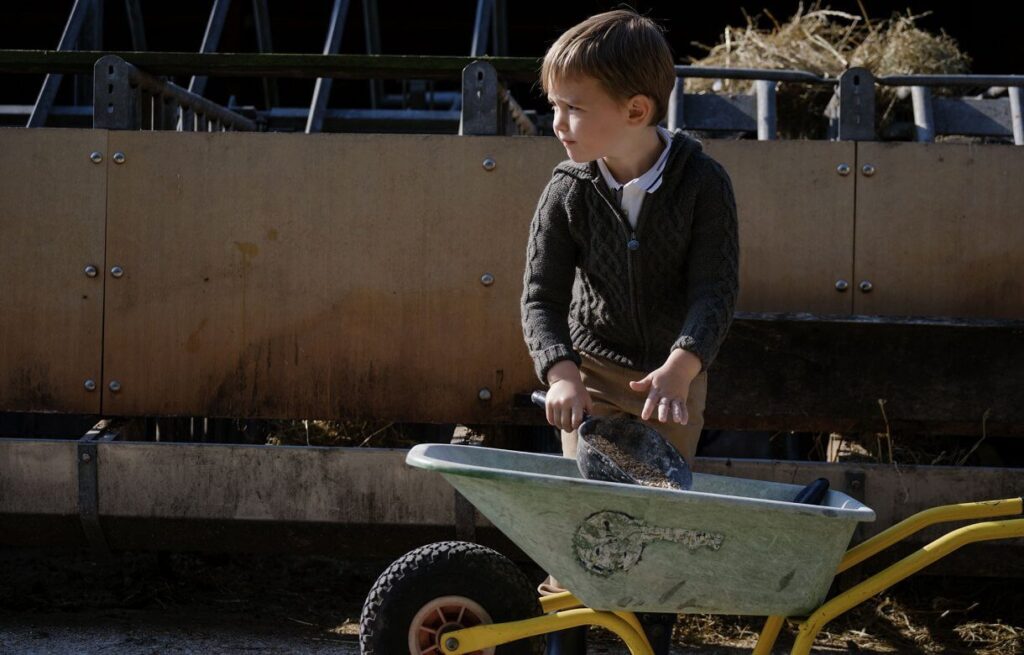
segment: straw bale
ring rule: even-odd
[[[695,66],[803,70],[822,76],[835,78],[850,67],[866,67],[876,76],[904,74],[956,74],[970,72],[971,59],[943,29],[937,34],[922,29],[916,23],[930,13],[896,12],[887,20],[833,10],[817,0],[807,9],[800,3],[795,14],[781,24],[767,9],[752,17],[744,11],[746,26],[727,26],[717,45],[693,44],[707,52],[703,57],[690,57],[688,63]],[[831,87],[789,83],[779,85],[777,97],[780,136],[784,138],[824,138],[827,124],[822,115],[833,92]],[[878,86],[876,90],[876,126],[881,132],[895,121],[906,119],[911,110],[908,89]],[[686,92],[753,93],[751,81],[687,78]],[[937,88],[934,93],[966,93],[965,89],[952,90]]]

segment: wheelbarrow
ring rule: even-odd
[[[470,446],[420,444],[408,452],[407,464],[440,473],[504,534],[569,591],[538,599],[533,586],[510,560],[492,550],[464,542],[444,542],[421,547],[398,559],[380,576],[368,596],[361,615],[360,642],[363,655],[435,654],[536,655],[543,652],[543,635],[583,625],[600,625],[620,637],[632,655],[654,655],[634,612],[736,614],[768,617],[753,653],[768,655],[786,618],[800,623],[792,654],[807,654],[819,631],[835,617],[969,542],[1024,536],[1024,519],[976,523],[953,531],[825,603],[833,576],[925,527],[940,522],[1018,515],[1022,510],[1021,498],[936,507],[913,516],[846,551],[857,524],[875,520],[874,511],[841,492],[828,491],[817,506],[792,502],[801,486],[696,473],[689,491],[583,479],[571,458]]]

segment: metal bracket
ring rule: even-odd
[[[462,106],[459,135],[501,135],[501,124],[499,120],[498,101],[498,83],[497,72],[489,62],[476,61],[463,68]]]
[[[97,129],[112,129],[119,130],[138,129],[141,123],[142,107],[141,96],[137,89],[132,87],[130,69],[129,65],[121,58],[114,56],[104,56],[98,60],[94,68],[94,82],[97,86],[94,96],[93,127]]]
[[[102,559],[110,559],[111,553],[99,520],[98,501],[98,443],[115,440],[118,434],[110,429],[111,421],[103,420],[98,423],[79,440],[77,446],[78,480],[78,504],[79,514],[85,536],[95,555]]]
[[[845,473],[845,486],[844,491],[845,493],[863,503],[866,495],[865,494],[866,476],[864,471],[854,470],[847,470]]]
[[[537,129],[508,90],[498,79],[497,70],[487,61],[474,61],[463,69],[462,104],[460,119],[459,134],[485,136],[518,134],[523,135],[537,135]]]
[[[830,138],[847,141],[869,141],[875,139],[875,77],[867,68],[855,67],[847,70],[841,74],[833,97],[825,111],[830,119],[829,131]]]
[[[843,491],[848,495],[865,504],[866,494],[866,473],[862,470],[853,470],[847,469],[844,473],[845,482]],[[854,541],[858,542],[863,540],[866,528],[864,523],[859,523],[853,536]]]
[[[93,127],[97,129],[126,130],[145,129],[174,130],[178,125],[178,113],[182,113],[185,119],[181,127],[185,131],[257,130],[257,124],[250,119],[165,80],[149,75],[116,55],[103,55],[94,64]],[[198,118],[198,128],[194,123]]]

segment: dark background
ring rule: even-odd
[[[973,73],[1024,74],[1024,36],[1021,31],[1024,3],[887,1],[861,0],[871,18],[886,18],[896,11],[933,12],[918,23],[929,30],[946,30],[973,59]],[[469,55],[476,1],[402,2],[379,0],[382,50],[386,54],[422,54]],[[668,38],[680,64],[689,56],[702,56],[702,51],[691,43],[717,44],[725,26],[746,26],[742,8],[752,15],[767,9],[781,22],[796,12],[797,2],[770,0],[762,2],[704,2],[636,1],[632,6],[666,26]],[[618,2],[592,0],[577,2],[529,2],[506,0],[510,55],[540,57],[559,33],[589,15],[622,5]],[[55,49],[72,4],[70,0],[40,0],[4,3],[0,16],[0,49]],[[198,51],[212,2],[208,0],[141,1],[149,50],[163,51]],[[300,0],[289,2],[269,0],[273,47],[276,52],[322,52],[332,5],[330,0]],[[220,52],[255,52],[256,46],[250,0],[234,0],[220,46]],[[262,106],[262,86],[255,79],[211,80],[206,95],[223,104],[234,94],[237,104]],[[110,0],[105,4],[104,49],[131,50],[124,1]],[[0,75],[0,104],[32,104],[42,82],[42,75]],[[341,53],[365,53],[361,1],[351,0]],[[368,106],[366,82],[338,81],[331,95],[331,106],[350,107]],[[287,106],[306,106],[312,93],[313,80],[281,79],[281,103]],[[536,87],[517,85],[512,88],[518,100],[527,107],[543,108]],[[830,8],[860,15],[861,10],[856,0],[831,1]],[[71,103],[71,84],[63,84],[57,104]],[[436,88],[458,89],[457,79]],[[397,92],[397,82],[389,82],[388,91]]]

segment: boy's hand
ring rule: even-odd
[[[690,385],[692,381],[700,372],[702,365],[701,360],[691,352],[678,348],[673,350],[664,364],[640,380],[629,382],[631,390],[648,393],[641,415],[641,419],[648,420],[656,413],[658,421],[665,423],[671,421],[685,425],[688,421],[688,413],[686,407]]]
[[[593,407],[591,398],[582,381],[578,368],[575,363],[569,360],[564,360],[557,363],[549,369],[547,376],[549,387],[546,397],[546,414],[548,423],[566,432],[575,431],[583,421],[584,416],[592,412]]]

